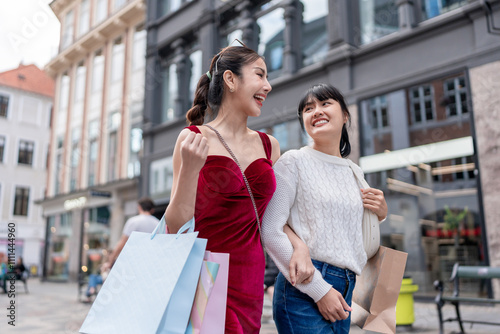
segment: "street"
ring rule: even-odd
[[[58,334],[64,334],[77,333],[90,308],[90,304],[85,304],[77,301],[77,283],[69,283],[40,282],[39,278],[32,278],[28,280],[29,293],[25,294],[23,284],[17,284],[15,298],[9,298],[5,293],[0,293],[0,333]],[[431,303],[415,303],[415,322],[412,329],[398,327],[397,332],[401,333],[410,331],[416,333],[438,333],[438,325],[435,305]],[[494,321],[500,319],[500,307],[481,307],[464,305],[461,309],[463,317],[468,318]],[[277,334],[276,330],[271,317],[270,301],[266,299],[264,310],[261,334]],[[471,330],[467,324],[466,328],[467,334],[497,333],[500,331],[499,327],[494,326],[474,325]],[[458,333],[458,325],[454,323],[445,323],[445,334]],[[14,300],[15,310],[12,320],[7,316],[10,314],[8,308]],[[350,331],[354,334],[369,333],[353,326]],[[445,307],[445,317],[453,314],[453,307]],[[15,327],[9,325],[9,321],[14,321]]]

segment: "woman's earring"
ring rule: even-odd
[[[230,88],[230,91],[231,93],[235,91],[234,90],[233,88]]]

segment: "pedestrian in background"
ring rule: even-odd
[[[110,269],[116,260],[127,241],[133,231],[151,233],[160,221],[153,215],[154,211],[154,203],[149,197],[145,197],[138,200],[138,210],[139,214],[128,219],[123,229],[122,235],[114,249],[111,253],[108,260],[102,265],[101,270],[105,271]]]

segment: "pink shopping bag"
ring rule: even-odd
[[[220,264],[219,265],[218,273],[208,301],[200,332],[200,334],[224,334],[225,330],[226,307],[227,299],[228,280],[229,260],[229,254],[223,253],[205,252],[205,260]]]

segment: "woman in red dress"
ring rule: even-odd
[[[272,88],[267,79],[267,69],[263,58],[254,51],[244,46],[238,47],[233,46],[224,49],[212,59],[210,70],[200,78],[195,95],[193,106],[187,113],[187,118],[191,125],[180,133],[175,146],[173,157],[173,183],[170,203],[165,213],[165,217],[170,233],[176,233],[181,226],[194,216],[199,237],[208,239],[207,251],[230,253],[227,308],[226,315],[226,333],[259,333],[263,303],[263,289],[265,262],[255,210],[239,167],[230,155],[213,130],[203,125],[206,111],[216,117],[208,124],[219,132],[238,160],[251,188],[260,219],[275,190],[276,185],[272,165],[279,158],[280,150],[276,139],[261,132],[250,130],[247,126],[247,118],[260,116],[262,105]]]

